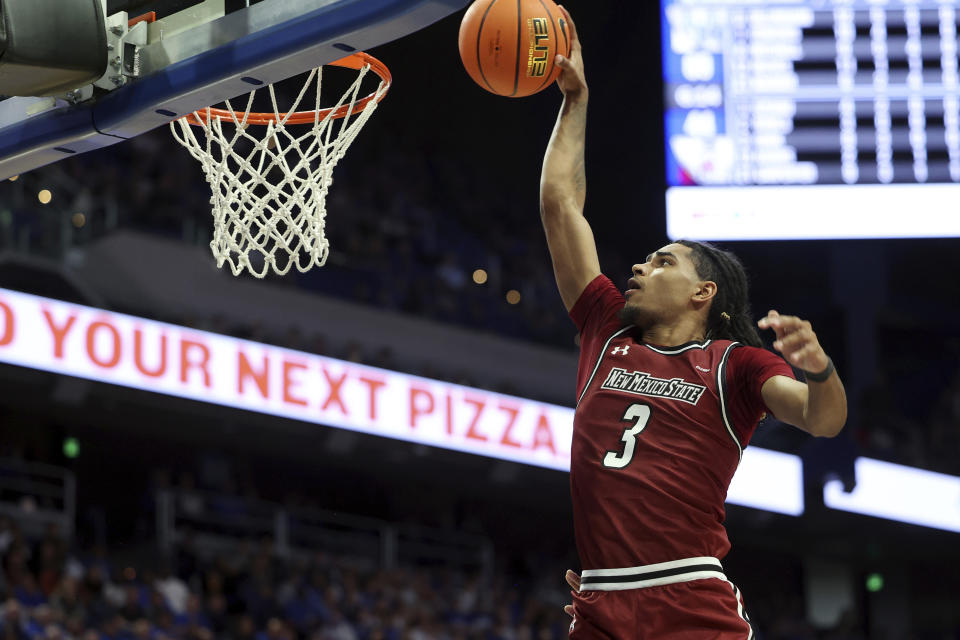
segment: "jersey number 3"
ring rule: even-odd
[[[651,416],[651,409],[648,405],[638,403],[628,406],[621,420],[631,424],[624,431],[621,438],[624,445],[622,452],[614,451],[606,451],[603,460],[603,465],[608,468],[621,469],[627,466],[633,458],[637,441],[639,435],[646,427]]]

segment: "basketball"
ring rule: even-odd
[[[568,57],[570,50],[569,27],[563,13],[552,0],[475,0],[464,15],[459,32],[459,52],[464,66],[471,77],[477,84],[494,94],[511,97],[523,97],[537,93],[553,83],[562,70],[554,65],[557,53]]]

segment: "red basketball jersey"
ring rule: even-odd
[[[723,558],[730,547],[723,524],[725,495],[745,447],[766,409],[759,391],[765,381],[775,375],[793,376],[791,367],[774,353],[724,340],[710,340],[669,347],[644,344],[640,332],[631,326],[622,326],[616,314],[625,304],[623,295],[606,276],[598,276],[585,290],[569,313],[582,333],[571,459],[571,489],[578,551],[583,569],[632,567],[694,557]]]

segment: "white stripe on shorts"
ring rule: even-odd
[[[738,588],[733,583],[728,581],[732,588],[737,602],[737,614],[748,624],[748,633],[747,640],[754,640],[755,637],[752,625],[743,605],[742,595]]]
[[[716,578],[727,581],[720,561],[713,557],[696,557],[634,567],[609,569],[582,570],[580,591],[615,591],[650,587],[708,578]]]

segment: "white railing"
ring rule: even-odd
[[[275,503],[201,491],[160,491],[157,496],[157,540],[163,551],[189,540],[199,554],[210,555],[231,551],[251,542],[271,541],[276,554],[282,557],[311,557],[320,552],[370,568],[392,568],[400,566],[447,566],[481,571],[485,576],[492,572],[494,558],[492,543],[484,537],[421,526],[392,523],[379,519],[318,509],[288,508]]]
[[[0,457],[0,514],[13,518],[25,535],[34,537],[43,535],[49,525],[54,524],[67,542],[73,538],[76,504],[76,481],[73,473],[63,468],[51,465]]]

